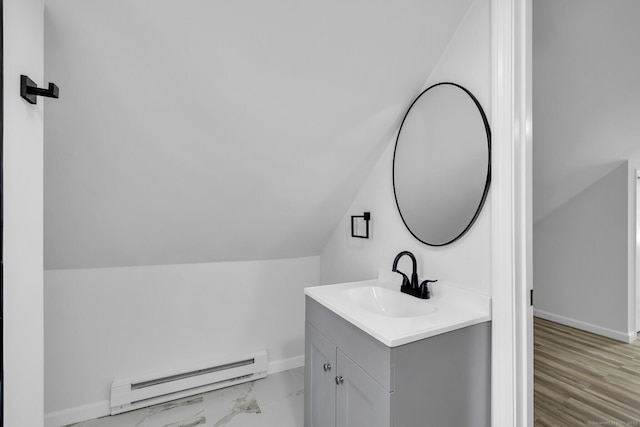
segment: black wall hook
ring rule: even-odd
[[[37,96],[41,96],[53,98],[59,98],[59,88],[53,83],[49,83],[48,89],[38,88],[36,84],[26,75],[21,75],[20,78],[20,94],[23,99],[32,104],[37,104]]]

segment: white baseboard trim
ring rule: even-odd
[[[110,415],[110,400],[105,400],[90,404],[53,412],[45,413],[44,418],[44,427],[59,427],[83,421]]]
[[[538,317],[568,326],[624,342],[629,343],[635,341],[637,334],[621,332],[571,318],[551,313],[537,309],[533,309],[534,316]]]
[[[297,368],[303,366],[305,361],[304,354],[286,359],[282,359],[274,361],[268,363],[267,374],[271,374]]]
[[[51,412],[44,414],[44,427],[60,427],[92,419],[110,415],[110,400],[105,400],[99,402],[58,411]],[[304,354],[294,357],[272,361],[268,363],[267,372],[268,375],[304,366]]]

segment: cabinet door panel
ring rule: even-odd
[[[307,323],[305,331],[306,335],[305,344],[305,427],[335,427],[336,395],[335,373],[336,369],[336,347],[312,326]]]
[[[336,377],[341,378],[342,382],[337,387],[336,427],[389,427],[391,420],[390,413],[391,395],[378,383],[342,352],[338,349],[337,356],[339,369],[336,373]]]

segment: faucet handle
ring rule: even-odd
[[[404,275],[406,274],[398,272],[403,276],[403,280],[402,287],[411,288],[411,283],[407,275]]]
[[[401,286],[402,287],[411,287],[409,278],[403,273],[399,271],[395,270],[394,272],[398,273],[399,274],[403,277],[403,282]]]
[[[437,280],[425,280],[421,283],[420,288],[420,298],[425,299],[429,299],[430,297],[430,292],[428,287],[428,283],[431,283],[439,281]]]

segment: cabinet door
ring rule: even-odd
[[[337,392],[336,427],[389,427],[391,422],[390,412],[391,396],[385,389],[348,357],[338,349],[337,356],[339,369],[336,373]]]
[[[336,362],[336,347],[312,326],[307,323],[305,328],[305,409],[304,413],[305,427],[335,427],[336,401],[336,386],[335,382]]]

